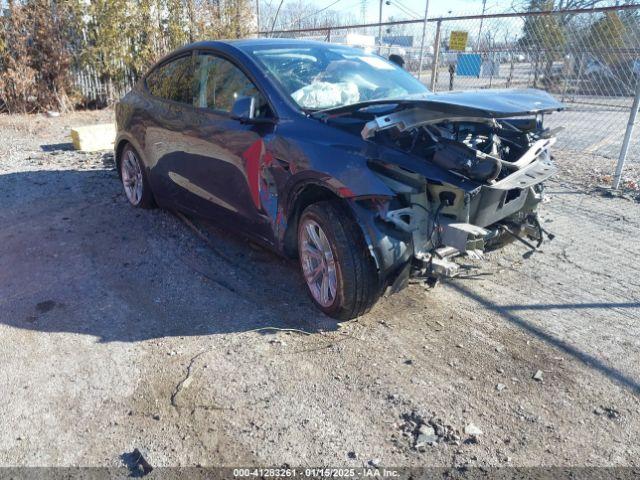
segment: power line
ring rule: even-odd
[[[314,16],[330,8],[338,3],[343,0],[335,0],[334,2],[327,6],[320,9],[313,13],[303,17],[298,18],[295,22],[301,22],[299,21],[305,20]]]
[[[392,2],[391,5],[395,6],[395,7],[410,18],[419,18],[413,13],[408,11],[402,6],[396,2]]]
[[[548,10],[516,12],[507,12],[492,14],[489,17],[493,19],[514,18],[540,17],[547,15],[553,15],[561,13],[566,14],[576,14],[587,13],[592,14],[601,12],[616,11],[638,10],[640,6],[636,4],[623,4],[625,5],[586,8],[576,8],[561,10]],[[317,31],[326,31],[328,27],[332,30],[345,30],[383,26],[422,24],[424,19],[417,19],[415,20],[405,20],[358,24],[316,27],[275,31],[274,33],[297,33]],[[460,21],[477,20],[484,17],[480,15],[477,14],[473,15],[462,15],[438,17],[428,17],[427,22],[452,21]],[[269,32],[256,32],[262,34]]]
[[[394,5],[400,8],[406,12],[404,13],[406,13],[413,16],[417,18],[422,18],[422,16],[397,0],[392,0],[392,5]]]

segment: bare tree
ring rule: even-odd
[[[277,8],[280,2],[274,3],[266,3],[261,8],[262,25],[274,25],[274,30],[294,29],[317,28],[346,25],[350,23],[357,23],[357,19],[352,13],[346,14],[336,9],[329,8],[332,4],[326,7],[320,8],[316,5],[306,0],[296,0],[298,1],[283,4],[276,16]],[[338,5],[340,0],[336,0],[332,5]]]

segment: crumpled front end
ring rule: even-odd
[[[428,109],[415,108],[384,115],[367,122],[362,131],[363,138],[422,159],[426,168],[409,168],[407,164],[381,159],[371,159],[368,166],[396,195],[392,200],[369,203],[367,209],[375,222],[364,229],[375,257],[394,255],[394,258],[383,258],[381,267],[394,266],[395,270],[386,272],[387,283],[396,291],[411,274],[433,279],[443,276],[455,276],[461,270],[456,260],[462,257],[481,258],[484,253],[513,241],[521,241],[531,252],[539,247],[546,232],[539,223],[537,211],[544,194],[543,182],[557,171],[551,160],[550,149],[556,140],[554,133],[542,127],[542,113],[519,118],[494,118],[487,116],[453,115]],[[381,242],[391,243],[388,247],[381,246]],[[434,175],[441,170],[447,175]]]
[[[545,151],[532,167],[517,172],[500,182],[480,186],[472,190],[467,190],[451,184],[431,182],[420,175],[387,167],[386,171],[378,171],[383,179],[386,175],[390,179],[389,186],[397,188],[398,196],[388,209],[380,213],[380,219],[392,225],[395,230],[410,235],[413,273],[427,277],[454,276],[459,273],[459,266],[454,260],[459,257],[481,258],[485,252],[519,239],[531,249],[539,248],[544,233],[537,216],[538,206],[543,198],[543,181],[555,172],[555,167],[548,162],[548,151]],[[411,185],[401,191],[400,185]]]

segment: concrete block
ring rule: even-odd
[[[108,124],[99,124],[72,128],[71,132],[71,136],[74,147],[77,150],[90,152],[113,149],[116,133],[116,128],[114,123]]]

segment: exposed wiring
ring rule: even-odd
[[[412,207],[418,207],[424,210],[429,214],[431,215],[433,212],[424,206],[420,204],[413,202],[409,205]]]
[[[429,237],[430,242],[431,240],[431,236],[433,235],[433,231],[434,229],[437,234],[437,241],[436,246],[440,244],[442,240],[440,231],[441,227],[439,219],[439,216],[441,211],[444,206],[444,203],[440,203],[437,208],[434,217],[434,222],[432,231]]]
[[[440,203],[436,209],[435,214],[429,209],[423,205],[413,202],[409,204],[412,207],[418,207],[424,210],[428,214],[433,216],[433,221],[431,229],[427,236],[428,241],[432,241],[433,234],[437,231],[440,239],[439,230],[440,224],[439,220],[439,216],[441,211],[445,204]]]
[[[430,231],[427,236],[428,240],[432,241],[433,234],[437,231],[438,233],[438,240],[441,239],[439,230],[440,226],[439,217],[441,211],[445,205],[441,202],[436,209],[435,213],[431,210],[423,205],[411,201],[410,206],[413,207],[419,207],[427,213],[433,216],[433,223]]]

